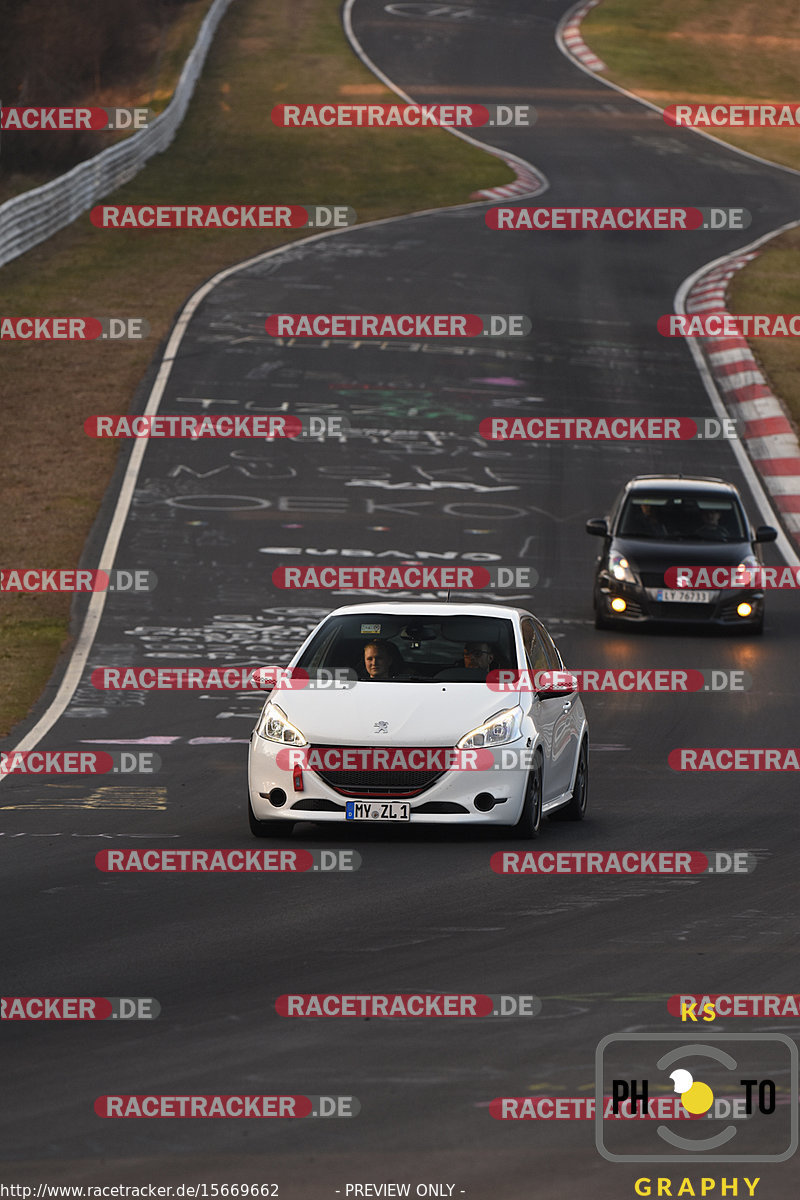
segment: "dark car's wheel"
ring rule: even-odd
[[[588,761],[588,747],[587,742],[584,738],[579,754],[574,787],[570,801],[553,815],[562,820],[580,821],[585,818],[588,806],[588,786],[589,782]]]
[[[293,822],[278,820],[260,820],[256,818],[252,806],[248,790],[248,811],[250,828],[251,832],[255,837],[264,838],[275,836],[288,835],[293,828]]]
[[[543,778],[542,757],[537,754],[534,764],[528,776],[526,792],[521,815],[513,830],[520,838],[533,839],[539,835],[542,818],[543,790]]]

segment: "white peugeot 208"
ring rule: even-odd
[[[288,833],[297,820],[490,825],[512,827],[519,838],[536,837],[544,814],[580,821],[586,813],[588,794],[588,725],[574,677],[567,672],[552,638],[538,619],[527,611],[495,604],[403,601],[347,605],[330,613],[302,645],[266,701],[250,739],[248,774],[250,829],[258,837]]]

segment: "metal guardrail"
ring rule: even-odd
[[[43,185],[14,197],[0,205],[0,266],[16,258],[69,224],[101,198],[133,178],[153,155],[164,151],[171,143],[185,115],[218,24],[233,0],[214,0],[203,22],[194,45],[185,63],[171,102],[149,125],[132,136],[74,167],[70,171]]]

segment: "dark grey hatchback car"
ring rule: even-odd
[[[593,598],[596,627],[600,629],[652,623],[695,624],[758,633],[763,630],[764,592],[753,589],[688,591],[670,588],[663,577],[669,566],[759,566],[762,562],[759,544],[775,541],[778,531],[770,525],[751,528],[736,486],[716,478],[668,475],[634,477],[623,487],[608,516],[587,521],[586,532],[605,539],[596,563]]]

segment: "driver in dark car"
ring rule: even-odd
[[[667,536],[667,530],[655,508],[647,503],[639,503],[633,509],[629,522],[629,536],[642,536],[661,539]]]
[[[701,521],[695,530],[695,536],[707,540],[727,540],[727,531],[721,520],[723,514],[720,509],[706,509],[701,511]]]

